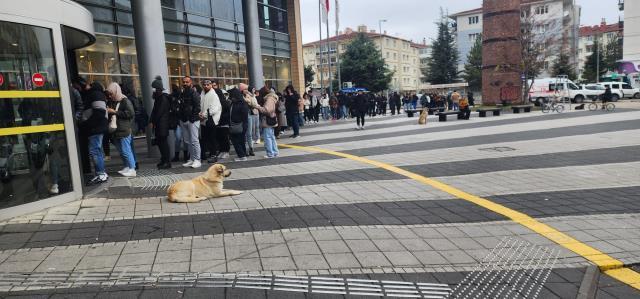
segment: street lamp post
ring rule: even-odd
[[[386,19],[382,19],[377,23],[379,23],[379,27],[380,41],[380,53],[382,58],[384,59],[383,52],[383,40],[384,36],[382,31],[382,27],[381,26],[383,22],[387,22],[387,20]]]

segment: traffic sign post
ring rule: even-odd
[[[44,76],[40,73],[34,73],[32,77],[32,82],[36,87],[40,87],[44,86],[45,82],[45,80]]]

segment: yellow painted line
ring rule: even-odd
[[[21,127],[0,128],[0,136],[6,136],[22,134],[29,134],[47,132],[60,131],[64,131],[64,124],[54,124],[50,125],[30,126]]]
[[[22,91],[12,90],[8,91],[4,90],[0,92],[0,99],[5,98],[60,98],[60,91]]]
[[[315,147],[308,147],[295,145],[279,144],[282,147],[337,156],[371,165],[402,175],[452,195],[456,197],[478,205],[512,220],[547,238],[561,246],[583,257],[599,267],[601,271],[617,279],[622,282],[640,290],[640,274],[628,268],[624,268],[624,264],[620,261],[550,226],[539,221],[528,215],[491,201],[466,192],[441,182],[400,168],[389,164],[349,154],[324,149]]]

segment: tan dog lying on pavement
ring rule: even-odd
[[[199,202],[208,198],[212,198],[236,195],[242,194],[242,191],[230,190],[223,190],[223,179],[231,175],[231,171],[221,164],[215,164],[208,169],[204,174],[188,181],[180,181],[171,185],[168,190],[168,198],[170,202],[185,203],[192,203]]]

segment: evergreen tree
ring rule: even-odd
[[[622,59],[622,45],[620,40],[617,38],[612,40],[605,46],[604,53],[604,71],[615,71],[618,65],[618,61]]]
[[[347,47],[346,51],[340,57],[341,77],[343,82],[352,82],[355,86],[365,88],[373,92],[377,92],[385,90],[389,88],[389,84],[393,76],[393,72],[389,70],[384,61],[381,52],[377,49],[372,40],[363,33],[359,33],[351,43]]]
[[[604,68],[604,54],[600,45],[599,40],[595,39],[592,48],[592,52],[587,58],[585,62],[584,68],[583,70],[582,79],[588,82],[597,82],[598,76],[597,72],[598,64],[598,54],[599,56],[599,62],[601,72]],[[597,52],[600,51],[600,54]]]
[[[467,62],[464,68],[465,68],[463,76],[462,76],[469,85],[470,90],[475,91],[481,90],[482,86],[482,38],[478,37],[475,43],[467,57]]]
[[[576,80],[576,74],[573,67],[570,63],[570,57],[565,53],[561,53],[554,63],[552,67],[552,72],[551,72],[553,77],[557,77],[561,75],[566,75],[571,80]]]
[[[438,35],[437,39],[433,41],[432,48],[432,54],[429,60],[428,74],[425,74],[427,81],[433,84],[443,84],[452,83],[457,77],[458,73],[457,69],[458,61],[458,52],[455,44],[455,40],[449,27],[449,22],[447,18],[443,16],[438,24]]]
[[[314,80],[315,72],[312,67],[313,66],[305,66],[304,68],[304,72],[305,86],[308,87],[309,87]]]

